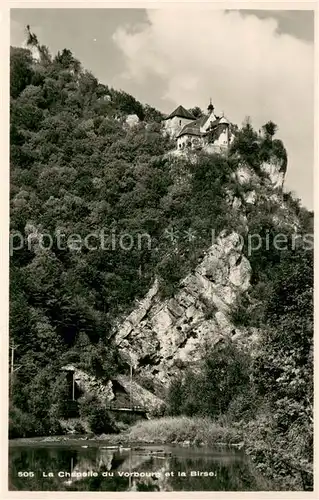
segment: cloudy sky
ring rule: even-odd
[[[248,115],[257,128],[270,119],[279,125],[278,137],[283,140],[288,151],[289,162],[285,189],[293,190],[308,208],[313,209],[313,156],[314,142],[313,117],[314,26],[313,13],[309,11],[275,11],[257,10],[224,11],[190,7],[184,5],[177,10],[169,6],[159,10],[129,9],[11,9],[11,45],[20,46],[25,38],[25,27],[28,23],[38,36],[41,43],[47,45],[53,53],[66,47],[102,82],[132,94],[142,102],[152,105],[164,112],[169,112],[179,104],[189,107],[197,105],[205,109],[211,97],[217,112],[223,111],[230,120],[240,125]]]

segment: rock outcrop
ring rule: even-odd
[[[248,290],[250,285],[251,267],[249,261],[242,253],[243,241],[236,232],[227,235],[224,231],[209,249],[202,261],[191,274],[181,281],[178,292],[171,298],[161,301],[157,280],[153,285],[144,299],[119,327],[114,338],[119,349],[125,357],[129,357],[138,372],[145,376],[153,376],[166,387],[171,379],[183,365],[199,361],[207,348],[212,346],[223,338],[238,334],[238,330],[231,324],[229,314],[239,294]]]
[[[277,157],[273,155],[268,162],[262,163],[261,167],[261,171],[267,175],[268,179],[268,184],[271,188],[276,189],[282,189],[283,187],[285,177],[286,165],[285,160],[281,160],[277,158]]]
[[[112,388],[112,382],[102,383],[97,377],[93,376],[73,365],[62,366],[62,371],[67,372],[73,373],[74,381],[75,384],[82,394],[91,394],[95,395],[100,402],[104,404],[109,401],[114,400],[114,394]]]
[[[140,121],[137,115],[136,114],[132,114],[127,116],[125,121],[126,125],[130,127],[130,128],[135,126],[139,124]]]
[[[132,406],[142,406],[148,408],[149,411],[155,411],[161,408],[163,404],[163,400],[159,398],[143,387],[135,381],[131,381],[129,377],[124,375],[119,375],[113,379],[103,382],[98,378],[72,365],[67,365],[62,368],[63,371],[73,372],[74,380],[76,386],[80,391],[82,395],[93,395],[99,400],[102,405],[108,405],[117,404],[118,388],[120,388],[122,397],[121,403],[124,407],[123,398],[125,402],[125,393],[127,402],[131,399]]]
[[[162,301],[159,291],[159,285],[156,279],[146,296],[126,319],[118,325],[114,334],[115,342],[123,356],[130,359],[136,370],[141,376],[152,378],[164,386],[168,386],[172,377],[176,376],[185,366],[192,364],[194,369],[203,356],[206,350],[226,338],[242,345],[255,344],[258,340],[258,330],[251,328],[237,328],[232,324],[231,315],[239,297],[250,289],[251,268],[250,263],[243,253],[243,238],[236,232],[229,233],[222,231],[193,272],[180,282],[178,290],[173,297]],[[244,188],[239,198],[230,188],[225,194],[230,208],[236,212],[246,233],[248,229],[246,207],[259,203],[259,199],[275,197],[273,201],[279,208],[283,205],[280,194],[285,174],[285,165],[274,157],[269,162],[261,165],[261,177],[244,162],[240,162],[238,169],[233,174],[234,181]]]

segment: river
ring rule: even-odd
[[[149,446],[118,450],[108,449],[104,443],[79,445],[40,445],[35,443],[26,445],[9,445],[9,490],[14,491],[142,491],[259,491],[267,489],[265,483],[243,452],[236,450],[217,448],[199,448],[172,446]]]

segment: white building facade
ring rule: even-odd
[[[182,106],[178,106],[163,122],[164,131],[172,138],[176,138],[177,136],[185,126],[193,122],[196,118],[189,112],[184,108]]]
[[[164,132],[168,134],[174,139],[176,139],[176,146],[177,150],[182,150],[186,148],[197,150],[204,149],[208,151],[227,151],[234,137],[233,136],[230,122],[224,115],[220,117],[215,114],[213,104],[208,105],[208,113],[196,118],[188,111],[184,107],[180,106],[169,115],[163,122]]]

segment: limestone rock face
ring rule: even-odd
[[[40,61],[41,57],[41,55],[38,47],[37,47],[33,45],[28,45],[27,40],[24,40],[23,44],[22,42],[22,47],[30,51],[32,56],[32,59],[36,61]]]
[[[234,197],[232,205],[232,208],[235,210],[239,210],[242,206],[242,200],[240,198],[236,197]]]
[[[279,160],[277,157],[272,157],[269,162],[265,162],[261,165],[261,169],[268,177],[270,186],[275,189],[282,189],[285,177],[285,170],[283,160]]]
[[[137,115],[135,114],[131,114],[133,115],[128,115],[125,121],[125,122],[129,127],[133,127],[137,125],[138,125],[139,121],[140,121]]]
[[[252,180],[256,180],[256,176],[254,173],[247,165],[243,164],[243,165],[239,166],[237,170],[234,172],[232,177],[241,185],[244,185],[251,182]]]
[[[74,372],[74,379],[75,383],[80,390],[85,394],[93,394],[99,399],[102,404],[105,404],[115,398],[112,388],[112,382],[108,381],[106,384],[102,384],[99,379],[74,366],[70,365],[62,368],[65,370],[70,370]]]
[[[172,376],[176,375],[183,366],[200,360],[206,349],[226,337],[234,335],[237,331],[229,319],[229,313],[239,293],[247,291],[250,285],[251,267],[249,262],[242,253],[243,242],[237,233],[228,234],[224,231],[219,236],[194,271],[181,281],[179,288],[174,297],[164,300],[160,299],[158,282],[156,280],[151,289],[135,310],[119,325],[114,335],[115,342],[124,356],[131,358],[137,372],[145,376],[155,376],[158,381],[167,386]]]
[[[256,203],[257,195],[255,190],[252,190],[245,193],[244,197],[246,205],[247,204],[254,204]]]
[[[180,282],[178,290],[173,297],[162,300],[159,291],[159,284],[156,280],[146,296],[126,319],[117,325],[113,336],[122,356],[130,359],[135,369],[142,377],[153,378],[162,385],[168,387],[170,380],[188,365],[192,364],[192,369],[196,370],[199,362],[207,350],[223,339],[230,339],[242,346],[251,346],[258,341],[258,332],[250,328],[236,328],[231,321],[231,313],[240,295],[250,289],[251,266],[248,260],[243,254],[243,240],[238,233],[222,231],[208,250],[201,261],[194,270]],[[246,210],[249,205],[255,205],[262,196],[274,196],[274,201],[280,207],[282,203],[280,194],[283,184],[285,173],[284,161],[274,157],[260,166],[264,174],[260,176],[244,162],[240,162],[236,171],[232,174],[233,178],[243,188],[240,196],[231,189],[225,189],[225,196],[231,210],[237,213],[243,231],[249,231]]]
[[[129,376],[119,375],[115,378],[102,383],[98,378],[72,365],[68,365],[62,368],[66,371],[73,371],[75,384],[85,396],[87,394],[96,396],[99,400],[101,404],[106,405],[116,403],[116,388],[114,388],[114,384],[121,386],[122,393],[125,392],[132,400],[132,404],[138,406],[144,406],[151,410],[159,409],[163,404],[163,400],[157,397],[152,393],[143,387],[135,381],[131,381]]]
[[[133,378],[131,382],[130,376],[122,375],[118,375],[115,380],[117,381],[126,392],[128,394],[130,394],[133,406],[142,406],[146,408],[150,411],[154,411],[159,409],[163,406],[164,402],[163,400],[159,398],[136,382]]]

